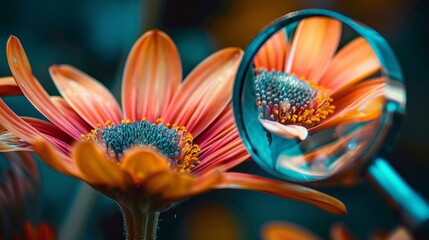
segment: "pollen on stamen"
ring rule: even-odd
[[[308,128],[316,125],[328,117],[328,115],[334,113],[336,107],[332,104],[333,100],[329,95],[329,90],[310,81],[308,81],[286,73],[273,71],[269,72],[263,69],[259,71],[254,71],[254,79],[256,94],[256,102],[259,109],[259,116],[260,118],[278,122],[285,125],[292,124],[302,126]]]
[[[121,124],[114,124],[111,120],[106,121],[103,128],[99,123],[96,129],[92,129],[90,133],[81,135],[82,139],[100,144],[106,148],[106,155],[120,162],[127,149],[138,147],[143,148],[147,147],[155,150],[165,157],[168,161],[172,169],[178,172],[184,173],[188,173],[196,166],[200,163],[198,156],[200,149],[198,145],[193,143],[193,137],[191,133],[187,132],[185,127],[168,123],[164,124],[163,119],[158,118],[154,124],[144,118],[140,121],[132,122],[128,119],[121,120]]]

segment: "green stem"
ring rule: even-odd
[[[142,211],[138,208],[132,208],[122,205],[120,205],[123,214],[125,227],[126,237],[127,240],[155,240],[159,214],[159,212]]]

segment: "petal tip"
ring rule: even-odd
[[[297,138],[302,141],[306,139],[308,136],[308,132],[307,128],[301,126],[295,125],[284,125],[280,123],[273,121],[268,120],[259,118],[260,123],[261,123],[266,130],[272,133],[284,138],[291,139]]]

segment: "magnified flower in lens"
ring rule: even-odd
[[[384,83],[383,79],[378,77],[370,78],[380,70],[380,65],[374,52],[366,40],[361,37],[356,38],[338,50],[342,31],[342,25],[340,21],[324,17],[313,17],[300,21],[291,41],[289,41],[284,30],[278,32],[263,45],[254,60],[255,74],[256,101],[260,111],[259,119],[264,128],[276,134],[286,138],[305,140],[309,133],[315,132],[341,124],[353,123],[372,120],[380,116],[382,110]]]
[[[0,119],[8,131],[29,143],[28,150],[34,149],[49,166],[62,173],[80,179],[118,203],[123,211],[129,239],[153,237],[159,212],[165,210],[174,203],[187,197],[216,188],[234,188],[251,189],[309,202],[334,213],[345,213],[345,206],[337,200],[311,189],[242,173],[225,172],[250,157],[239,137],[234,121],[230,103],[233,80],[243,52],[239,49],[231,48],[222,50],[209,57],[194,69],[183,82],[179,54],[173,42],[165,33],[155,30],[144,34],[132,48],[126,64],[122,86],[122,109],[108,90],[96,80],[71,66],[63,65],[50,67],[50,73],[62,96],[49,96],[32,74],[29,62],[17,37],[10,37],[7,48],[8,62],[16,84],[26,97],[50,122],[33,118],[17,116],[4,102],[0,100]]]

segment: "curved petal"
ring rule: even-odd
[[[171,39],[164,33],[158,30],[154,30],[146,33],[135,43],[128,57],[124,72],[122,90],[122,101],[125,118],[129,119],[132,121],[140,120],[144,117],[153,122],[157,118],[163,116],[168,105],[174,93],[182,78],[181,62],[177,48]]]
[[[264,178],[249,174],[228,172],[230,173],[224,173],[224,178],[222,183],[217,186],[219,188],[227,188],[240,189],[255,190],[279,196],[309,203],[334,214],[346,214],[346,208],[342,202],[330,196],[306,187],[294,184]]]
[[[192,177],[168,171],[164,171],[157,173],[150,176],[143,182],[143,188],[147,193],[151,195],[155,195],[164,200],[170,201],[175,200],[186,197],[190,195],[190,191],[195,181]]]
[[[0,121],[3,127],[8,130],[12,133],[26,141],[26,142],[31,143],[38,138],[43,137],[41,133],[18,116],[10,109],[2,99],[0,99]]]
[[[7,45],[7,57],[10,69],[19,87],[30,102],[46,117],[52,122],[76,139],[80,139],[81,132],[70,122],[68,120],[66,116],[62,115],[60,111],[56,107],[54,103],[50,100],[49,96],[37,80],[32,74],[31,68],[25,53],[20,42],[16,37],[13,36],[9,38]]]
[[[126,175],[119,167],[118,163],[112,159],[108,159],[98,147],[94,143],[85,141],[81,141],[74,146],[72,155],[73,161],[79,171],[81,176],[84,181],[92,185],[99,187],[119,188],[124,189],[130,185],[130,179]]]
[[[169,122],[184,126],[196,137],[220,114],[231,100],[233,83],[237,68],[240,62],[242,55],[242,50],[235,48],[228,48],[223,50],[219,51],[212,55],[195,68],[189,75],[183,84],[180,85],[173,98],[168,108],[165,118]]]
[[[194,139],[194,142],[200,146],[201,150],[199,157],[201,164],[197,165],[195,169],[191,172],[195,175],[200,175],[212,170],[214,168],[221,166],[223,170],[229,169],[250,158],[250,157],[242,142],[233,118],[232,106],[230,103],[224,110],[198,137]]]
[[[289,49],[288,42],[286,37],[286,33],[284,30],[280,30],[271,37],[260,49],[255,57],[254,63],[256,69],[265,69],[268,71],[274,70],[277,71],[284,71],[285,63],[288,52],[288,47]]]
[[[341,49],[336,55],[320,80],[319,84],[331,90],[331,94],[335,94],[369,76],[380,70],[380,64],[373,50],[366,40],[361,37],[354,40]]]
[[[76,113],[73,109],[62,97],[57,96],[53,96],[51,97],[50,97],[52,102],[54,103],[60,112],[68,118],[70,122],[72,122],[79,131],[83,134],[88,133],[91,131],[92,127]]]
[[[263,240],[284,240],[288,239],[299,240],[316,240],[321,239],[308,230],[300,226],[296,225],[292,223],[282,222],[272,222],[265,225],[262,230],[262,234]]]
[[[259,118],[259,120],[263,127],[268,131],[281,137],[289,139],[293,139],[297,138],[302,141],[306,139],[308,135],[308,131],[307,128],[301,126],[295,125],[284,125],[276,121],[272,121],[264,119]]]
[[[331,115],[321,123],[309,129],[310,132],[314,132],[334,126],[338,124],[352,123],[354,122],[367,121],[379,117],[382,112],[382,109],[384,105],[384,101],[385,84],[382,78],[376,78],[358,84],[350,88],[349,91],[333,96],[334,102],[336,108],[335,113]]]
[[[30,117],[22,117],[23,120],[34,128],[39,132],[46,135],[53,137],[65,143],[70,145],[72,143],[73,139],[73,138],[61,130],[61,129],[54,125],[50,123],[43,120],[38,119]]]
[[[55,170],[63,174],[82,179],[81,175],[75,165],[70,161],[70,157],[65,155],[61,152],[57,150],[49,143],[45,140],[40,138],[38,140],[34,141],[33,146],[35,151],[46,164]]]
[[[331,18],[323,17],[312,17],[301,21],[298,26],[292,41],[291,50],[287,60],[285,72],[296,75],[297,77],[313,81],[317,83],[320,77],[333,57],[337,49],[341,35],[342,26],[340,21]]]
[[[22,94],[22,91],[21,91],[13,77],[1,77],[0,80],[0,96],[9,96],[18,95]]]
[[[125,154],[123,160],[120,165],[121,169],[129,174],[134,181],[135,184],[142,184],[145,178],[153,174],[160,172],[169,170],[168,160],[162,157],[155,151],[149,148],[137,148]]]
[[[53,80],[61,94],[64,98],[75,111],[81,117],[94,128],[96,128],[98,124],[103,124],[109,120],[115,123],[120,123],[122,116],[121,110],[117,102],[111,93],[100,83],[86,74],[71,66],[65,65],[61,65],[59,66],[55,65],[50,67],[50,73]]]

